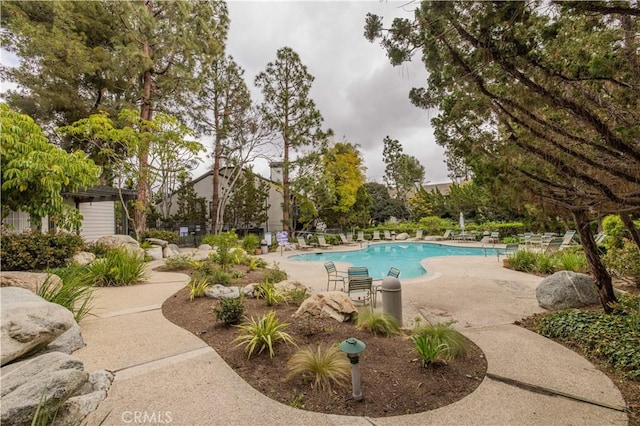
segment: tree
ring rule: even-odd
[[[71,230],[79,226],[81,218],[77,210],[63,202],[62,191],[75,191],[81,188],[86,188],[98,182],[99,169],[81,150],[70,154],[50,143],[44,135],[41,128],[28,116],[14,112],[4,103],[0,104],[2,131],[0,135],[0,147],[2,178],[1,195],[3,220],[12,211],[20,210],[28,213],[33,224],[41,228],[42,217],[47,216],[63,229]]]
[[[220,230],[218,224],[218,213],[220,209],[220,170],[224,163],[224,157],[228,152],[229,138],[237,133],[240,127],[244,122],[244,118],[251,106],[250,94],[243,77],[244,70],[236,64],[231,56],[222,56],[216,58],[202,70],[209,76],[201,86],[197,99],[196,108],[198,112],[195,122],[196,129],[207,135],[213,135],[212,157],[213,161],[213,188],[211,210],[211,232],[216,235]]]
[[[416,157],[405,154],[401,145],[398,140],[394,140],[387,136],[383,141],[383,160],[385,164],[385,173],[384,177],[385,181],[393,190],[395,198],[406,204],[406,197],[407,193],[413,192],[416,186],[420,185],[424,181],[425,170]]]
[[[206,219],[206,201],[205,197],[198,197],[190,177],[186,172],[179,175],[180,187],[178,191],[177,202],[178,208],[176,214],[171,217],[172,220],[177,222],[196,223],[203,223]]]
[[[321,130],[322,118],[309,94],[314,77],[310,74],[302,63],[298,54],[288,47],[283,47],[277,51],[275,62],[268,63],[265,71],[258,74],[255,80],[256,86],[261,89],[264,100],[260,107],[266,121],[273,129],[279,133],[283,141],[283,230],[288,231],[291,226],[291,211],[290,178],[291,166],[290,151],[298,150],[306,146],[313,146],[327,137]]]
[[[487,182],[501,182],[520,189],[532,203],[553,205],[564,216],[572,218],[598,286],[601,303],[607,312],[615,300],[610,277],[600,260],[589,226],[591,220],[608,212],[631,213],[640,211],[639,101],[638,39],[632,35],[638,32],[637,6],[608,8],[615,2],[599,2],[596,8],[570,3],[552,3],[544,12],[533,4],[524,2],[486,3],[440,3],[424,1],[415,11],[415,20],[396,19],[387,33],[382,28],[382,19],[372,15],[367,16],[366,36],[372,40],[380,37],[393,65],[409,59],[415,49],[421,49],[429,74],[429,87],[411,90],[410,97],[417,106],[438,107],[441,113],[432,120],[438,142],[447,148],[447,152],[463,156],[474,175]]]
[[[372,221],[379,223],[382,223],[388,220],[392,216],[397,218],[406,217],[408,213],[405,206],[397,200],[390,197],[388,189],[385,185],[373,182],[367,182],[364,186],[371,200],[370,216]]]
[[[241,177],[236,184],[234,192],[230,199],[225,212],[225,222],[231,225],[232,228],[248,230],[252,224],[256,226],[268,220],[268,212],[269,206],[268,202],[269,188],[269,184],[264,180],[254,174],[251,168],[246,168]]]

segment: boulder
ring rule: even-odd
[[[316,316],[325,316],[333,318],[340,322],[346,321],[353,313],[357,312],[357,309],[348,295],[348,294],[338,291],[330,291],[315,294],[305,300],[293,315],[294,318],[298,318],[305,314]]]
[[[34,293],[37,293],[41,286],[48,280],[48,284],[55,287],[61,287],[63,283],[61,279],[55,274],[14,271],[2,271],[0,274],[0,287],[17,287],[29,290]]]
[[[598,304],[599,300],[594,279],[590,275],[576,273],[568,271],[560,271],[543,279],[536,289],[536,297],[540,307],[551,310],[555,310],[581,307]]]
[[[163,248],[163,257],[165,258],[169,258],[171,257],[180,255],[181,253],[177,245],[173,244],[169,244],[168,246]]]
[[[397,235],[396,236],[395,240],[399,240],[401,241],[409,239],[409,234],[407,233],[401,233]]]
[[[46,375],[59,370],[73,369],[83,371],[84,369],[83,363],[78,359],[67,354],[59,352],[50,352],[21,362],[19,367],[8,372],[2,374],[2,384],[0,396],[3,397],[31,380],[35,377],[42,374]]]
[[[290,280],[284,280],[284,281],[274,284],[275,288],[282,292],[289,292],[298,289],[303,289],[309,291],[308,287],[305,286],[298,281]]]
[[[433,236],[429,235],[431,236],[426,236],[424,237],[424,241],[442,241],[443,239],[443,237],[441,236]]]
[[[162,260],[163,258],[163,251],[162,247],[158,246],[153,246],[145,250],[146,255],[150,257],[152,261],[153,260]]]
[[[96,256],[92,253],[90,252],[86,252],[82,251],[74,255],[72,259],[74,263],[76,263],[79,265],[83,266],[88,265],[95,260]]]
[[[2,350],[0,357],[0,365],[4,365],[26,354],[46,346],[71,327],[75,323],[73,314],[62,306],[48,302],[27,290],[15,287],[0,288],[0,302],[1,306],[0,319],[1,334],[0,339]]]
[[[80,326],[75,321],[69,330],[66,331],[47,346],[43,352],[61,352],[67,354],[71,354],[77,350],[86,346],[81,334]]]
[[[255,286],[260,285],[257,283],[251,283],[242,288],[242,295],[245,297],[252,298],[256,297],[254,292]]]
[[[122,247],[126,249],[131,252],[135,253],[141,256],[144,256],[144,251],[136,240],[131,237],[127,235],[111,235],[100,237],[96,242],[96,244],[103,244],[111,248]]]
[[[100,370],[90,373],[87,381],[76,393],[76,395],[68,399],[60,408],[57,415],[64,419],[76,420],[85,418],[90,413],[96,410],[101,402],[106,398],[108,389],[109,389],[114,379],[114,375],[110,372],[105,370]]]
[[[216,284],[206,289],[205,294],[206,297],[217,299],[221,299],[240,298],[240,289],[234,286],[228,287],[218,284]]]
[[[202,244],[198,246],[198,250],[201,251],[210,251],[212,250],[212,246],[208,244]]]
[[[145,240],[153,245],[159,246],[163,248],[167,247],[168,245],[168,241],[160,239],[154,238],[145,238],[147,239]]]

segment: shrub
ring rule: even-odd
[[[236,326],[241,330],[241,334],[233,340],[238,343],[235,347],[244,346],[249,359],[257,347],[259,355],[267,348],[271,359],[274,355],[273,345],[280,341],[296,345],[292,337],[284,331],[290,324],[284,323],[280,324],[275,311],[270,311],[261,318],[256,320],[252,317],[243,324]]]
[[[640,322],[640,296],[622,296],[619,302],[613,306],[613,312],[609,314],[601,312],[585,312],[577,310],[569,310],[552,313],[545,316],[537,325],[538,331],[544,336],[557,339],[569,345],[575,345],[590,355],[604,360],[614,368],[632,379],[640,379],[640,330],[638,326]]]
[[[283,271],[276,265],[275,264],[273,269],[269,269],[265,271],[264,278],[265,280],[270,282],[275,283],[281,282],[287,279],[287,273]]]
[[[111,247],[105,244],[101,243],[94,242],[86,243],[83,249],[85,251],[93,253],[97,258],[105,257],[107,253],[111,250]]]
[[[167,269],[172,270],[181,270],[195,268],[196,264],[194,261],[192,256],[187,254],[179,254],[165,259],[165,265]]]
[[[359,309],[356,320],[356,327],[367,331],[377,336],[384,336],[386,337],[400,334],[400,327],[395,317],[385,312],[375,312],[371,309],[367,307],[364,307]]]
[[[534,271],[538,273],[547,275],[548,274],[552,274],[555,270],[555,257],[550,255],[546,255],[543,253],[535,253]]]
[[[536,253],[532,251],[528,250],[519,250],[509,256],[509,261],[512,269],[523,272],[533,272],[535,269]]]
[[[440,344],[444,345],[444,349],[443,359],[448,360],[462,358],[466,358],[468,350],[468,342],[460,332],[452,328],[451,323],[436,323],[418,326],[412,331],[413,336],[425,336],[434,341],[430,348],[437,348]]]
[[[248,234],[242,239],[241,246],[247,253],[253,253],[256,249],[260,247],[260,238],[258,235],[254,234]]]
[[[219,307],[214,307],[213,310],[218,320],[223,321],[227,325],[235,325],[239,323],[242,316],[244,314],[245,308],[241,298],[230,298],[220,300]]]
[[[74,234],[65,233],[55,234],[47,234],[40,232],[34,231],[17,234],[5,233],[0,234],[0,269],[21,271],[30,270],[42,270],[64,266],[69,258],[78,252],[84,245],[82,238]]]
[[[202,297],[209,286],[209,284],[206,279],[198,278],[193,278],[193,276],[187,285],[189,289],[189,300],[192,301],[197,297]]]
[[[231,274],[225,271],[211,263],[205,262],[197,266],[192,276],[193,278],[204,279],[211,285],[218,284],[228,286],[231,282]]]
[[[75,266],[66,268],[60,268],[49,271],[50,273],[58,276],[62,281],[62,286],[53,285],[49,275],[45,281],[38,290],[37,294],[41,297],[50,302],[58,304],[66,308],[73,313],[76,322],[79,322],[85,317],[90,314],[93,298],[92,294],[94,289],[87,280],[86,267]]]
[[[279,305],[277,304],[283,303],[287,304],[289,300],[288,295],[276,288],[274,284],[266,280],[259,284],[254,287],[254,291],[256,298],[260,299],[264,299],[267,305],[270,306]]]
[[[298,287],[288,292],[288,297],[294,304],[299,305],[310,296],[310,295],[306,288],[302,287]]]
[[[558,270],[563,270],[570,271],[578,273],[582,273],[586,272],[588,267],[586,258],[583,252],[568,250],[565,249],[560,251],[555,254],[556,263]]]
[[[622,220],[619,215],[607,215],[602,221],[602,225],[603,231],[607,236],[604,244],[608,249],[615,248],[622,248],[624,238],[627,234],[627,230]]]
[[[421,366],[426,367],[433,364],[446,362],[447,354],[447,349],[445,344],[440,342],[427,335],[420,334],[411,336],[415,348],[421,360]]]
[[[210,253],[210,258],[221,266],[225,270],[229,268],[234,262],[234,258],[232,255],[231,248],[236,247],[238,242],[238,238],[234,231],[227,232],[224,232],[212,237],[212,241],[216,248],[216,252],[211,254]]]
[[[141,240],[144,241],[148,238],[158,239],[167,241],[170,244],[178,244],[179,234],[173,231],[159,230],[145,230],[141,236]]]
[[[116,248],[108,252],[105,258],[98,259],[90,264],[87,268],[87,273],[90,280],[97,286],[126,286],[136,284],[144,280],[144,275],[145,263],[142,257],[123,248]]]
[[[342,387],[346,387],[350,383],[351,373],[350,363],[346,356],[335,346],[326,346],[321,344],[314,348],[299,349],[289,360],[288,365],[289,373],[286,378],[289,379],[297,375],[310,376],[312,380],[311,387],[315,389],[319,388],[324,391],[330,392],[332,384]]]
[[[437,216],[429,216],[420,218],[418,222],[419,229],[424,229],[427,235],[431,234],[431,235],[443,233],[443,231],[452,227],[451,220],[443,219]]]
[[[625,240],[621,248],[611,247],[602,258],[603,261],[610,273],[618,278],[628,280],[633,282],[640,287],[640,251],[636,245],[631,240]]]

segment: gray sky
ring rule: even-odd
[[[348,142],[360,144],[365,162],[368,180],[380,181],[385,170],[382,159],[383,139],[387,135],[400,141],[406,154],[414,155],[425,167],[427,181],[436,183],[448,181],[442,148],[436,145],[430,123],[433,113],[413,106],[408,99],[409,88],[425,85],[427,73],[419,58],[410,63],[395,68],[390,65],[384,51],[377,43],[371,44],[363,36],[365,15],[369,12],[383,16],[386,27],[394,17],[412,17],[411,9],[399,7],[408,2],[349,1],[243,1],[231,0],[228,5],[231,22],[227,51],[245,71],[246,82],[252,89],[254,101],[261,101],[260,93],[253,85],[255,76],[266,68],[267,63],[275,60],[276,50],[287,45],[298,53],[311,74],[315,77],[311,95],[324,118],[325,128],[333,128],[336,140],[345,137]],[[266,175],[268,166],[256,163],[256,171]]]

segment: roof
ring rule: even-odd
[[[65,197],[70,198],[77,202],[110,201],[116,201],[121,199],[121,197],[125,200],[132,200],[137,198],[137,194],[136,190],[115,188],[107,186],[95,186],[85,189],[72,192],[70,191],[63,191],[62,195]]]
[[[448,195],[449,193],[450,188],[453,184],[453,182],[447,182],[443,183],[427,184],[423,185],[423,189],[428,193],[436,191],[436,189],[443,195]]]

